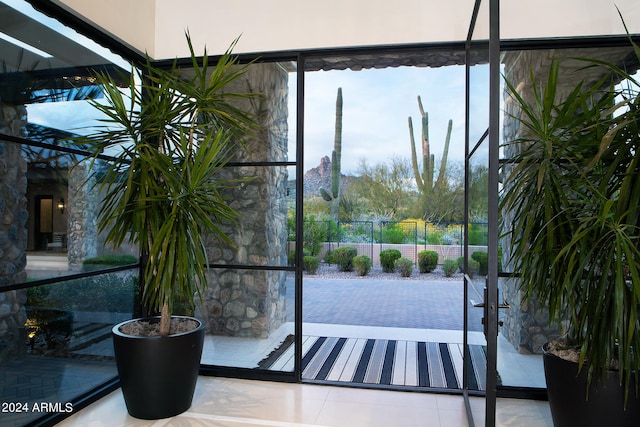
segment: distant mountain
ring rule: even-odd
[[[320,188],[324,188],[330,191],[331,183],[331,161],[328,156],[324,156],[320,161],[320,165],[309,170],[305,173],[303,186],[304,192],[304,197],[320,197]],[[347,176],[343,174],[341,177],[341,190],[343,190],[357,177],[351,176]],[[295,186],[296,182],[295,179],[289,181],[290,195],[295,195]]]

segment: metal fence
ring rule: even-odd
[[[413,221],[388,221],[376,223],[372,221],[361,221],[339,222],[329,220],[304,222],[307,228],[303,234],[305,239],[305,248],[315,244],[316,255],[323,259],[325,253],[338,247],[347,245],[356,247],[358,254],[369,256],[376,264],[379,259],[378,255],[380,251],[390,248],[398,249],[403,256],[417,263],[417,254],[423,250],[436,250],[439,254],[439,261],[440,265],[446,259],[455,259],[463,255],[464,241],[464,225],[460,223],[427,223],[423,225]],[[470,223],[469,228],[469,246],[487,246],[487,223]],[[322,247],[318,246],[318,240],[322,241]]]

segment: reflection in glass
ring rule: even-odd
[[[112,324],[131,318],[134,304],[137,270],[125,271],[18,290],[0,293],[0,310],[3,314],[3,324],[17,332],[2,336],[3,344],[0,350],[0,402],[20,402],[31,405],[42,402],[70,402],[79,395],[115,377],[116,373],[111,335]],[[15,421],[16,425],[22,425],[45,414],[34,411],[12,415],[10,420],[3,414],[3,422]]]

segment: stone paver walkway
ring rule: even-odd
[[[319,323],[409,328],[463,330],[463,281],[434,281],[377,279],[363,280],[316,278],[305,276],[303,282],[303,321],[309,323]],[[481,331],[482,309],[473,307],[469,301],[470,331]],[[293,279],[287,279],[288,316],[293,316]]]

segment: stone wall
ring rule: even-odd
[[[24,325],[26,318],[25,310],[26,294],[24,290],[2,292],[2,287],[25,282],[27,277],[25,269],[26,265],[27,229],[28,214],[26,193],[27,189],[27,164],[21,153],[21,145],[0,140],[0,361],[18,357],[24,348]],[[0,109],[0,133],[23,137],[25,136],[26,110],[24,106],[13,106],[1,104]]]
[[[603,69],[596,67],[585,68],[588,63],[573,58],[596,58],[616,64],[620,63],[633,52],[628,48],[609,48],[603,49],[541,50],[506,52],[503,57],[505,78],[515,86],[527,103],[533,101],[533,89],[530,79],[531,72],[535,75],[536,83],[539,88],[546,83],[549,69],[553,58],[561,58],[557,99],[561,99],[573,89],[579,81],[592,82],[601,77]],[[562,334],[562,328],[558,325],[548,325],[549,316],[547,310],[536,300],[524,301],[523,296],[519,289],[517,279],[502,279],[500,284],[504,299],[510,303],[511,309],[501,313],[504,324],[502,332],[520,353],[540,353],[544,343]],[[520,109],[505,90],[504,99],[504,122],[503,134],[505,142],[512,141],[518,138],[524,130],[520,128],[516,118],[520,116]],[[503,250],[503,263],[505,271],[513,271],[508,264],[510,241],[504,237],[501,243]],[[513,145],[505,146],[504,157],[508,159],[513,157],[524,147]],[[503,217],[507,224],[510,220],[509,212],[503,212]]]
[[[89,160],[85,160],[71,166],[69,170],[67,207],[68,211],[68,264],[73,268],[80,266],[84,259],[97,256],[97,218],[98,200],[97,189],[94,176],[89,174]]]
[[[286,190],[288,174],[285,166],[243,166],[226,169],[224,173],[227,177],[247,177],[252,178],[227,194],[232,206],[242,215],[238,227],[225,229],[237,246],[237,250],[220,246],[218,242],[211,240],[208,244],[208,254],[211,264],[239,264],[259,266],[287,266],[287,231],[286,227],[287,203]],[[197,315],[207,322],[207,333],[228,336],[266,338],[285,321],[285,273],[281,271],[238,269],[212,269],[208,274],[208,286],[202,303],[197,307]],[[253,64],[244,79],[229,91],[245,92],[249,89],[263,95],[260,99],[244,102],[240,107],[256,112],[261,124],[261,129],[256,136],[245,142],[247,149],[238,155],[237,162],[270,162],[287,160],[287,72],[275,64]]]

